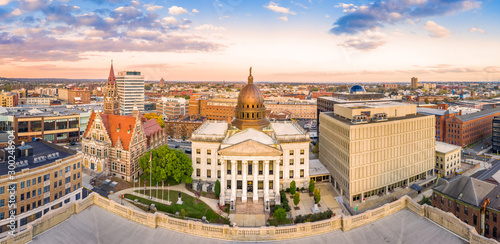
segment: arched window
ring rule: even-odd
[[[493,227],[493,234],[492,232],[493,238],[497,238],[497,228],[495,227]]]
[[[489,225],[487,224],[485,224],[485,236],[488,236],[489,234]]]

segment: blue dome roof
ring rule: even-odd
[[[351,94],[356,93],[364,93],[366,92],[364,88],[362,86],[358,85],[354,85],[350,88],[350,92]]]

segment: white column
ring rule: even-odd
[[[264,196],[264,200],[265,202],[268,198],[269,200],[269,160],[265,160],[264,163]]]
[[[225,179],[226,171],[225,163],[226,164],[225,160],[221,160],[221,183],[220,202],[221,204],[225,204],[225,192],[227,189],[227,183]]]
[[[253,201],[254,203],[258,201],[258,172],[259,174],[258,169],[259,161],[252,161],[254,169],[252,173],[253,173],[254,178],[253,183]]]
[[[280,183],[279,176],[280,168],[279,164],[280,160],[279,158],[274,160],[276,161],[275,162],[273,170],[274,177],[273,188],[275,195],[275,200],[276,204],[279,204],[280,202]]]
[[[244,161],[242,161],[242,168],[243,180],[242,185],[243,189],[242,190],[242,202],[245,203],[247,202],[247,167],[248,161],[246,160]]]
[[[236,160],[231,160],[231,165],[232,163],[231,170],[231,174],[232,178],[231,185],[231,197],[236,203],[236,187],[237,189],[236,182],[236,175],[237,173]]]

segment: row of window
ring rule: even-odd
[[[211,149],[207,149],[206,151],[206,155],[212,155],[212,151]],[[294,151],[296,150],[289,150],[289,155],[292,156],[294,155]],[[303,149],[300,150],[300,155],[304,155],[305,154],[305,150]],[[196,154],[201,154],[201,149],[196,149]]]
[[[212,178],[211,170],[209,168],[206,172],[206,177],[208,178]],[[202,169],[198,168],[196,170],[196,175],[197,177],[201,177],[201,170]],[[294,170],[290,170],[289,173],[289,178],[294,178]],[[301,169],[300,172],[300,178],[303,178],[304,176],[304,169]],[[219,170],[217,170],[217,178],[220,179],[221,177],[221,171]],[[279,171],[279,178],[282,179],[283,179],[283,171]],[[271,169],[269,175],[273,175],[273,171]],[[259,175],[262,175],[262,171],[259,171]],[[228,170],[228,174],[231,174],[230,171],[231,170]],[[250,170],[249,175],[252,175],[252,173]],[[241,174],[242,173],[238,174],[241,175]]]

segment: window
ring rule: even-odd
[[[468,216],[468,207],[466,206],[464,206],[464,214]]]
[[[50,174],[46,174],[45,176],[44,174],[44,181],[46,181],[50,180]]]
[[[489,212],[487,209],[485,212],[485,219],[488,220],[489,220]]]
[[[217,160],[217,165],[221,165],[221,160]]]
[[[304,176],[304,169],[301,169],[300,172],[300,177],[303,178]]]
[[[451,208],[451,201],[452,200],[448,199],[448,207]]]
[[[21,202],[22,201],[24,201],[25,197],[24,193],[20,195]]]
[[[243,181],[239,180],[237,182],[237,189],[242,189],[242,182]]]
[[[44,189],[44,193],[46,193],[50,191],[50,186],[45,186]]]
[[[65,184],[72,182],[71,181],[71,177],[69,176],[65,178]]]
[[[0,219],[2,219],[2,221],[5,217],[4,212],[3,212],[1,213],[0,214]]]
[[[259,161],[258,163],[259,171],[259,175],[262,175],[263,173],[263,161]]]
[[[273,180],[270,180],[269,183],[269,189],[273,189]]]
[[[117,150],[116,155],[116,157],[120,159],[121,157],[121,150]]]
[[[26,199],[29,199],[31,194],[31,192],[27,192],[26,195]]]
[[[0,202],[0,207],[3,207],[5,203],[4,199],[1,199]]]
[[[496,223],[497,221],[497,214],[496,213],[492,213],[493,222]]]
[[[270,161],[269,166],[269,174],[272,175],[273,175],[274,161]]]
[[[80,172],[77,173],[77,178],[80,178]]]
[[[221,172],[219,169],[217,172],[217,178],[220,179],[221,177]]]
[[[283,179],[283,171],[279,171],[279,178],[282,179]]]
[[[41,195],[42,194],[41,189],[42,188],[38,188],[38,195]]]
[[[54,182],[54,187],[52,188],[57,188],[57,182],[58,181]]]
[[[71,166],[67,166],[66,168],[65,166],[65,173],[69,172],[70,170],[71,172]]]
[[[32,181],[32,185],[36,185],[36,178],[33,178]]]
[[[473,215],[473,225],[476,226],[477,224],[477,217],[474,213]]]
[[[304,155],[304,149],[301,149],[300,151],[300,155]]]
[[[279,165],[282,166],[283,166],[283,162],[284,161],[280,160]]]
[[[100,124],[96,123],[95,126],[96,129],[100,129]]]
[[[24,181],[20,183],[20,188],[23,189],[24,189],[25,185],[25,182]]]
[[[211,171],[209,168],[207,171],[207,178],[211,178]]]
[[[0,194],[4,194],[5,190],[5,187],[3,186],[1,187],[0,188]]]
[[[495,227],[493,227],[493,233],[492,234],[494,238],[497,238],[497,228]]]
[[[117,163],[116,162],[112,162],[112,171],[117,171]]]
[[[258,188],[259,190],[263,190],[263,181],[258,181]]]
[[[196,158],[196,163],[199,164],[201,163],[201,158]]]
[[[304,163],[304,158],[301,158],[300,160],[300,164],[303,165]]]
[[[50,197],[48,197],[44,199],[43,204],[48,204],[50,200]]]
[[[459,213],[460,211],[460,206],[457,202],[456,204],[456,212]]]
[[[237,161],[237,174],[240,175],[242,174],[242,161]]]
[[[227,189],[231,189],[231,180],[227,180]]]
[[[196,154],[201,154],[201,149],[196,149]]]
[[[290,159],[289,162],[290,165],[294,165],[294,159]]]
[[[294,178],[294,172],[295,171],[291,170],[289,172],[289,178]]]
[[[294,154],[294,150],[290,150],[289,153],[290,156],[293,156]]]
[[[121,166],[121,172],[124,173],[126,172],[126,167],[123,163]]]
[[[35,197],[36,195],[36,190],[33,190],[32,192],[32,196]]]
[[[211,159],[209,158],[207,158],[207,165],[211,165]]]
[[[55,171],[54,174],[54,178],[57,178],[58,176],[58,171]]]
[[[209,148],[207,151],[207,155],[211,155],[211,150]]]
[[[226,162],[227,168],[227,174],[231,174],[231,162],[229,160]]]
[[[76,180],[76,174],[73,175],[73,180]]]
[[[196,174],[198,178],[199,177],[201,176],[201,171],[198,167],[196,170]]]
[[[59,187],[62,186],[62,180],[59,180]]]

